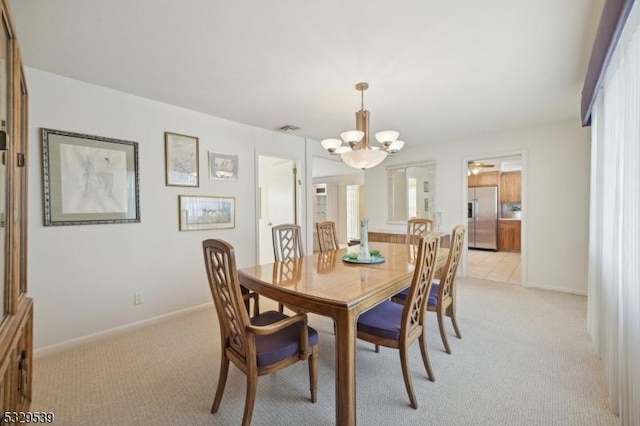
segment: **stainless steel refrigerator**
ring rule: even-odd
[[[477,187],[468,189],[468,247],[472,248],[497,250],[498,201],[498,194],[496,185],[486,187]]]

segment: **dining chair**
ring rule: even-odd
[[[446,352],[450,354],[451,350],[444,327],[444,316],[450,316],[455,333],[458,338],[462,338],[457,322],[456,313],[456,275],[463,248],[464,238],[466,230],[463,225],[458,225],[453,228],[447,261],[441,272],[441,278],[439,282],[432,285],[426,307],[427,311],[436,312],[440,333]],[[404,290],[392,297],[392,301],[401,304],[405,304],[409,292]]]
[[[299,258],[304,256],[301,234],[301,229],[299,225],[295,224],[283,224],[272,227],[272,237],[275,262],[277,262],[289,259]]]
[[[308,359],[311,397],[311,401],[315,403],[317,399],[318,341],[318,332],[307,325],[307,316],[303,313],[291,317],[275,311],[269,311],[250,317],[244,306],[246,297],[238,279],[234,249],[229,243],[218,239],[209,239],[202,242],[206,270],[215,307],[220,325],[221,347],[221,364],[216,392],[211,412],[217,413],[225,387],[228,374],[230,361],[246,374],[247,387],[242,426],[250,425],[255,401],[258,377],[277,371],[298,361]]]
[[[419,237],[417,242],[418,252],[408,296],[403,305],[386,300],[361,314],[357,322],[357,338],[379,345],[399,350],[400,358],[405,385],[412,408],[417,409],[418,405],[414,392],[410,373],[408,352],[412,343],[418,339],[423,361],[429,381],[435,380],[426,345],[426,330],[424,318],[426,301],[430,294],[440,241],[440,237],[434,236]]]
[[[279,262],[290,259],[296,259],[304,256],[304,252],[302,242],[300,225],[295,224],[283,224],[272,227],[272,241],[275,261]],[[278,309],[281,314],[284,310],[284,305],[280,302],[278,305]]]
[[[318,239],[319,251],[322,253],[339,249],[338,240],[336,231],[335,222],[331,221],[316,222],[317,237]]]
[[[405,244],[416,243],[418,237],[424,236],[428,232],[432,230],[433,226],[433,221],[428,219],[418,218],[412,218],[407,221],[407,230]]]

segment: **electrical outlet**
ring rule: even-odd
[[[134,292],[134,305],[138,305],[143,303],[144,302],[143,293],[142,291],[138,291]]]

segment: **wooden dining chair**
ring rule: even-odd
[[[301,235],[301,229],[299,225],[295,224],[283,224],[272,227],[272,241],[275,261],[279,262],[290,259],[296,259],[304,256],[304,252]],[[284,305],[280,302],[278,305],[281,314],[284,310]],[[294,311],[299,312],[295,308]]]
[[[426,307],[428,311],[436,312],[440,333],[446,352],[450,354],[451,351],[444,325],[444,316],[450,316],[455,333],[458,338],[462,337],[457,323],[456,312],[456,275],[463,249],[464,237],[466,230],[463,225],[458,225],[453,228],[447,261],[441,272],[441,278],[439,283],[433,283]],[[402,304],[407,300],[409,291],[405,290],[392,297],[392,301]]]
[[[220,326],[221,346],[221,364],[216,392],[211,412],[217,413],[225,387],[229,369],[229,361],[233,362],[247,377],[247,390],[242,425],[250,425],[255,401],[258,377],[277,371],[298,361],[308,359],[311,396],[311,401],[315,403],[317,399],[318,341],[318,332],[307,325],[307,316],[303,313],[291,317],[275,311],[269,311],[250,317],[245,307],[245,296],[238,280],[234,248],[224,240],[208,239],[202,243],[207,274]]]
[[[418,252],[408,296],[404,305],[387,300],[362,313],[358,319],[357,326],[357,338],[386,347],[398,349],[402,368],[405,385],[412,407],[417,410],[418,404],[413,389],[409,366],[408,350],[412,343],[417,339],[419,343],[423,361],[429,380],[435,380],[426,345],[426,331],[424,318],[426,301],[430,293],[440,242],[437,236],[419,237],[417,242]]]
[[[318,239],[319,251],[322,253],[339,249],[338,240],[336,230],[335,222],[331,221],[316,222],[317,237]]]
[[[417,242],[417,238],[426,235],[426,233],[432,230],[433,225],[433,221],[428,219],[418,218],[412,218],[407,221],[407,230],[405,244],[411,244]]]
[[[301,229],[299,225],[295,224],[283,224],[272,227],[272,237],[275,262],[277,262],[289,259],[299,258],[304,256],[304,252],[301,235]]]

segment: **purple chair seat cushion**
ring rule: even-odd
[[[433,306],[437,306],[439,291],[439,287],[438,283],[433,283],[428,300],[428,305]],[[400,292],[395,295],[394,298],[403,300],[407,300],[409,292],[409,287]]]
[[[276,333],[269,335],[256,335],[255,339],[257,355],[257,362],[259,366],[269,365],[277,362],[299,352],[300,348],[300,329],[301,323],[295,323],[290,326]],[[287,315],[274,311],[268,311],[251,318],[252,325],[263,326],[272,324],[288,317]],[[308,326],[308,337],[309,347],[316,345],[318,342],[318,332],[314,329]]]
[[[372,335],[393,340],[400,340],[401,322],[404,306],[390,301],[385,301],[380,304],[362,313],[358,319],[357,326],[357,330]]]

